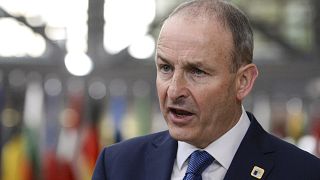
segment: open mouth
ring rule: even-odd
[[[177,109],[173,108],[169,108],[169,111],[173,114],[178,117],[179,117],[183,118],[181,117],[191,116],[194,114],[190,112],[185,110]]]

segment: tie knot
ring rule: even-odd
[[[204,151],[195,150],[190,156],[189,162],[188,165],[187,172],[185,173],[190,173],[198,176],[199,174],[201,177],[202,172],[214,161],[214,159],[208,152]]]

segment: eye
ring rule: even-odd
[[[205,72],[197,68],[192,68],[191,73],[197,76],[202,76],[206,74]]]
[[[169,65],[167,64],[163,64],[159,66],[160,71],[163,73],[170,73],[172,71],[172,67]]]

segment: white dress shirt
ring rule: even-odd
[[[207,146],[204,150],[206,151],[215,158],[215,161],[208,167],[203,171],[202,176],[202,180],[223,180],[224,177],[240,144],[248,129],[250,124],[250,121],[243,107],[242,108],[242,114],[237,124],[223,135],[219,138]],[[182,180],[185,175],[187,169],[188,163],[188,158],[190,154],[194,151],[199,149],[194,146],[184,142],[178,141],[178,147],[176,159],[174,164],[173,169],[171,176],[171,180]]]

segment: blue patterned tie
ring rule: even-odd
[[[183,180],[202,180],[202,176],[201,175],[204,170],[214,161],[214,159],[210,154],[205,151],[201,151],[197,150],[190,155],[190,157],[187,170]]]

